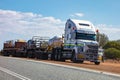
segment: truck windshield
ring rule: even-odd
[[[91,34],[81,33],[76,33],[76,39],[80,39],[87,40],[91,40],[95,41],[96,39],[96,35],[95,34]]]
[[[79,23],[80,26],[91,26],[89,24]]]

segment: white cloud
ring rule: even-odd
[[[111,25],[101,24],[99,24],[95,26],[99,29],[100,33],[103,33],[107,35],[110,40],[116,40],[120,39],[120,27],[119,26]]]
[[[53,17],[45,17],[40,14],[36,14],[29,12],[20,12],[8,10],[1,10],[0,8],[0,39],[1,37],[0,45],[2,45],[4,41],[7,40],[16,39],[16,38],[20,39],[18,38],[31,39],[33,35],[34,36],[43,36],[52,37],[58,35],[56,36],[61,36],[64,32],[64,25],[65,23],[59,19],[57,19]],[[1,50],[2,48],[2,46],[0,48]]]
[[[72,17],[83,17],[85,15],[82,13],[75,13],[70,16]]]
[[[13,11],[9,10],[0,10],[0,36],[2,36],[4,34],[12,33],[16,34],[20,35],[19,34],[24,36],[25,35],[30,36],[32,37],[33,35],[46,36],[51,36],[49,37],[56,35],[62,35],[64,30],[64,22],[59,19],[55,19],[54,17],[45,17],[40,14],[35,14],[30,12],[26,13]]]

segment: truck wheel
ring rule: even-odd
[[[58,61],[61,61],[61,55],[62,54],[58,53]]]
[[[60,61],[65,62],[65,59],[61,59]]]
[[[57,48],[55,48],[54,55],[55,53],[54,57],[55,55],[55,61],[58,61],[58,55]]]
[[[80,59],[79,63],[83,63],[85,61],[81,60]]]
[[[53,48],[52,51],[50,58],[51,60],[55,60],[55,50],[57,49]]]
[[[44,58],[43,54],[44,53],[40,52],[40,59],[43,60]]]
[[[25,51],[23,54],[24,56],[22,57],[27,58],[27,53]]]
[[[41,51],[40,54],[40,59],[45,60],[46,60],[48,56],[47,56],[45,52]]]
[[[65,59],[63,58],[61,53],[59,53],[58,56],[58,60],[64,62],[65,62]]]
[[[39,52],[38,57],[40,59],[42,59],[42,54],[43,53]]]
[[[23,57],[24,56],[22,51],[21,53],[20,51],[20,57]]]
[[[55,61],[57,61],[58,60],[58,56],[56,52],[55,57]]]
[[[48,54],[47,53],[43,53],[43,57],[45,58],[42,59],[47,60],[48,58]]]
[[[97,65],[99,65],[101,63],[99,62],[93,62]]]
[[[72,52],[71,62],[72,60],[73,63],[77,63],[79,61],[76,60],[75,51],[74,49]]]
[[[35,52],[35,58],[38,59],[39,59],[39,53],[37,52]]]
[[[16,57],[16,52],[13,52],[11,53],[12,57]]]
[[[6,51],[4,51],[3,54],[3,56],[9,56],[9,53]]]
[[[52,51],[50,58],[51,60],[55,60],[55,56],[53,52]]]
[[[17,52],[16,55],[17,53],[17,57],[21,57],[21,52]]]
[[[32,51],[28,51],[28,56],[27,54],[28,58],[32,58]]]
[[[72,59],[73,63],[77,63],[78,61],[77,62],[76,58],[74,54]]]

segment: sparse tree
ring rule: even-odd
[[[120,40],[117,40],[118,43],[120,43]]]
[[[108,35],[103,34],[105,33],[101,34],[98,32],[97,35],[97,40],[99,43],[99,47],[103,47],[109,40],[107,36]]]

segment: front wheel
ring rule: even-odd
[[[99,65],[101,63],[99,62],[93,62],[97,65]]]
[[[9,52],[5,51],[3,52],[3,56],[9,56]]]
[[[84,61],[85,60],[81,60],[78,62],[82,64]]]
[[[71,61],[74,63],[78,63],[77,62],[75,54],[75,50],[73,50],[72,53]]]
[[[78,61],[77,62],[76,58],[74,54],[71,60],[73,63],[77,63]]]

